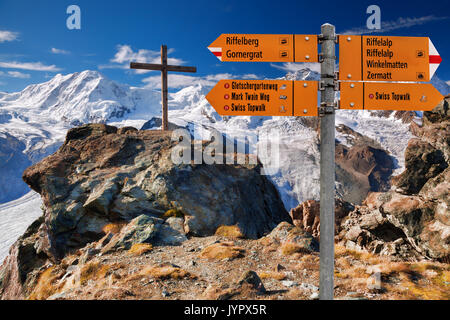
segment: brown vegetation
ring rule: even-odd
[[[60,287],[58,284],[58,280],[61,276],[58,271],[57,267],[52,266],[44,270],[40,275],[36,285],[31,293],[27,299],[34,300],[44,300],[55,293]]]
[[[153,246],[151,244],[145,243],[136,243],[135,245],[134,243],[128,251],[128,253],[132,255],[139,256],[149,252],[153,249]]]
[[[165,219],[172,217],[184,217],[184,215],[183,211],[177,208],[173,209],[170,209],[165,212],[162,217]]]
[[[113,223],[110,223],[105,225],[102,229],[102,230],[105,234],[110,233],[114,234],[118,234],[121,230],[126,224],[125,222],[117,222]]]
[[[145,275],[160,279],[175,279],[190,278],[194,278],[196,277],[192,275],[188,272],[182,269],[177,267],[167,266],[158,266],[160,267],[153,266],[149,266],[143,268],[140,273],[141,275]]]
[[[296,243],[290,242],[285,242],[281,245],[280,250],[280,252],[284,255],[288,256],[292,255],[296,253],[310,253],[310,251],[305,249],[304,247]]]
[[[243,240],[215,242],[221,238],[216,236],[208,238],[191,238],[187,246],[161,247],[150,249],[149,245],[134,246],[133,250],[112,252],[78,265],[72,264],[76,256],[66,260],[63,264],[47,268],[41,274],[28,299],[45,299],[52,297],[67,299],[247,299],[311,299],[312,291],[301,286],[303,283],[318,287],[319,281],[319,253],[298,253],[295,246],[284,246],[285,253],[293,253],[289,255],[282,254],[279,246],[272,243],[268,246],[278,249],[263,254],[265,248],[259,240]],[[348,249],[336,243],[335,250],[335,299],[353,298],[374,299],[450,299],[448,287],[450,280],[450,268],[448,264],[427,261],[417,262],[396,262],[387,257]],[[259,293],[247,283],[238,285],[242,272],[246,270],[254,270],[261,280],[267,292]],[[64,276],[69,265],[76,267],[69,278]],[[291,287],[285,287],[284,280],[297,283]],[[200,253],[190,248],[203,248]]]
[[[258,276],[262,279],[269,279],[282,280],[286,279],[286,274],[282,272],[266,271],[260,271],[262,272],[258,272]]]
[[[109,269],[110,271],[110,266],[106,264],[103,264],[97,261],[93,262],[88,263],[81,268],[80,275],[80,284],[82,285],[86,284],[89,280],[94,280],[104,279],[108,273]]]
[[[221,243],[216,243],[209,246],[203,249],[199,256],[202,258],[219,260],[240,258],[244,255],[245,251],[243,248],[235,246],[233,242],[219,242]]]
[[[238,226],[236,225],[228,226],[222,225],[216,230],[215,234],[219,236],[222,236],[227,238],[234,239],[244,238],[244,236],[242,232]]]

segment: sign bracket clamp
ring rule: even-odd
[[[335,92],[340,90],[340,83],[337,79],[335,74],[333,81],[328,81],[326,80],[331,80],[331,78],[327,79],[323,79],[318,81],[318,90],[320,91],[324,91],[326,87],[333,87]]]
[[[318,113],[319,117],[322,117],[326,115],[327,114],[332,114],[337,110],[340,108],[340,102],[338,99],[338,101],[330,103],[331,102],[321,102],[319,108]]]
[[[318,55],[318,61],[319,63],[323,63],[324,62],[323,55],[324,54],[320,53]],[[337,58],[335,55],[333,59],[336,60],[337,60]]]
[[[318,35],[318,43],[321,44],[322,44],[324,40],[332,40],[336,43],[338,43],[338,36],[336,34],[333,36],[331,36],[325,37],[322,33]]]

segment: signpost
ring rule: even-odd
[[[318,85],[316,81],[298,81],[276,80],[220,80],[216,86],[209,92],[206,98],[219,114],[223,116],[311,116],[317,116]]]
[[[383,36],[365,36],[341,35],[339,38],[340,55],[339,62],[339,80],[346,80],[355,81],[359,80],[368,81],[410,81],[429,82],[442,60],[430,39],[426,37],[405,37]]]
[[[342,82],[340,85],[341,98],[340,99],[340,109],[355,109],[378,110],[418,110],[429,111],[433,109],[444,97],[434,88],[432,84],[390,83],[366,82]]]
[[[378,36],[335,35],[335,26],[328,24],[323,24],[320,35],[293,35],[223,34],[207,48],[221,61],[250,62],[321,62],[321,81],[251,80],[221,80],[210,92],[206,98],[219,114],[223,116],[320,116],[320,290],[319,298],[323,300],[333,300],[334,284],[334,221],[335,199],[335,109],[399,110],[431,110],[444,98],[431,84],[386,82],[390,81],[403,81],[426,82],[430,80],[442,60],[429,38]],[[339,74],[335,73],[335,46],[338,42],[340,47]],[[340,90],[340,100],[338,104],[335,100],[335,92]],[[317,54],[319,44],[321,44],[321,53]],[[318,91],[320,91],[320,104],[318,105]]]
[[[267,34],[222,34],[207,48],[221,61],[244,62],[318,62],[318,48],[317,35]]]

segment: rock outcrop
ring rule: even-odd
[[[343,230],[340,235],[347,247],[367,250],[404,259],[413,259],[426,258],[449,262],[450,256],[450,124],[449,99],[442,101],[432,112],[424,112],[423,119],[423,126],[412,124],[412,130],[418,137],[411,140],[405,153],[406,167],[405,171],[393,179],[393,187],[388,193],[371,193],[361,206],[357,206],[354,212],[350,214],[342,226]]]
[[[389,190],[390,186],[390,180],[394,167],[394,159],[379,144],[371,139],[356,132],[345,125],[341,124],[336,129],[340,134],[345,136],[347,146],[336,142],[336,179],[339,183],[337,192],[339,197],[348,202],[356,204],[361,204],[369,192],[381,192]]]
[[[281,222],[291,220],[282,203],[275,187],[266,177],[260,174],[260,165],[176,164],[171,161],[171,155],[178,143],[172,140],[170,134],[157,131],[140,131],[130,127],[120,129],[102,124],[91,124],[72,129],[68,133],[65,142],[57,152],[29,168],[23,174],[24,181],[34,190],[41,194],[44,204],[44,214],[11,249],[10,254],[0,270],[0,297],[10,298],[27,296],[28,281],[33,281],[33,276],[45,262],[58,263],[66,256],[98,240],[97,248],[92,248],[91,252],[110,250],[128,250],[133,244],[148,243],[155,245],[176,245],[184,241],[187,236],[212,236],[220,225],[236,225],[245,237],[255,239],[267,234]]]
[[[320,202],[315,200],[307,200],[295,208],[291,209],[290,214],[291,217],[295,226],[299,227],[310,233],[315,239],[320,240]],[[354,205],[350,203],[343,201],[339,199],[336,199],[335,206],[335,232],[339,234],[341,227],[341,221],[354,209]]]
[[[448,166],[444,156],[444,153],[429,143],[420,139],[411,139],[406,150],[405,154],[406,170],[401,174],[392,180],[396,187],[396,191],[405,194],[411,195],[419,193],[422,188],[428,180],[435,177],[445,170]]]
[[[306,231],[302,228],[298,227],[286,222],[282,222],[269,234],[265,237],[260,240],[264,243],[264,242],[274,244],[281,248],[286,245],[293,246],[295,251],[306,252],[312,252],[319,251],[319,244],[310,233]]]

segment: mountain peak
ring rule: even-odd
[[[66,123],[72,125],[78,125],[83,123],[96,122],[104,123],[112,119],[120,119],[126,114],[136,109],[137,105],[144,104],[148,110],[149,104],[153,105],[152,96],[142,90],[134,89],[109,79],[99,72],[92,70],[84,70],[84,71],[67,74],[57,74],[47,82],[31,85],[20,92],[0,96],[0,102],[6,109],[23,114],[28,118],[44,117],[49,120]]]
[[[434,75],[431,81],[431,82],[436,89],[443,95],[445,96],[449,94],[450,94],[450,84],[440,79],[438,76]]]
[[[98,78],[105,79],[109,80],[104,75],[97,71],[93,70],[83,70],[85,71],[71,73],[67,74],[58,73],[52,78],[46,82],[39,84],[35,84],[31,86],[38,86],[52,83],[52,84],[56,83],[57,84],[63,81],[67,81],[68,80],[72,81],[76,79],[91,79]],[[27,88],[23,89],[26,90]]]
[[[316,81],[320,80],[320,73],[306,66],[302,66],[304,67],[298,69],[294,71],[288,72],[284,78],[286,80],[305,80]]]
[[[72,74],[74,77],[83,78],[100,78],[110,80],[107,78],[101,73],[97,71],[93,70],[85,70],[81,72],[76,72]]]

